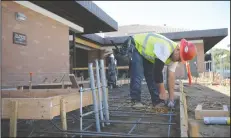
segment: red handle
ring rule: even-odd
[[[189,63],[187,61],[186,64],[187,73],[189,81],[189,85],[191,85],[192,81],[192,77]]]

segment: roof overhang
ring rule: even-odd
[[[204,42],[204,52],[206,52],[214,46],[228,35],[228,28],[221,28],[223,29],[218,29],[202,30],[186,31],[182,32],[166,33],[161,34],[168,38],[175,41],[179,41],[180,39],[184,38],[188,40],[198,40],[202,39]],[[127,36],[122,36],[120,37],[108,37],[104,38],[104,46],[111,46],[111,40],[113,40],[115,44],[121,44],[129,37]]]
[[[78,25],[77,25],[72,22],[71,22],[64,18],[60,17],[60,16],[53,13],[45,9],[40,7],[35,4],[32,3],[28,1],[14,1],[14,2],[30,9],[30,10],[34,10],[32,11],[39,13],[52,19],[65,25],[69,27],[70,29],[71,30],[77,33],[81,33],[83,32],[83,28]]]
[[[84,28],[84,33],[93,33],[106,32],[117,31],[118,29],[118,23],[108,15],[94,3],[90,1],[29,1],[55,14],[60,16],[65,19]]]

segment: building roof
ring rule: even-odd
[[[165,26],[158,26],[138,25],[130,25],[128,26],[121,26],[119,27],[117,32],[104,33],[104,38],[101,37],[95,34],[90,34],[82,35],[83,38],[88,40],[93,41],[103,46],[110,46],[112,45],[111,40],[116,44],[122,44],[127,38],[127,37],[132,35],[136,33],[140,33],[155,32],[161,34],[170,39],[174,41],[178,41],[183,38],[187,39],[188,40],[203,40],[204,44],[204,53],[205,53],[209,50],[228,35],[228,28],[213,29],[201,30],[184,29],[180,28],[176,28]]]
[[[30,1],[30,2],[39,6],[49,11],[54,13],[59,16],[68,20],[84,28],[84,33],[93,33],[106,32],[117,31],[118,27],[118,23],[111,17],[94,3],[90,1],[40,1]]]
[[[188,31],[193,31],[190,29],[180,28],[176,28],[164,25],[162,26],[143,25],[138,24],[134,24],[132,25],[128,25],[120,26],[118,27],[118,31],[114,32],[112,32],[104,33],[104,37],[112,37],[123,36],[127,36],[132,35],[138,33],[145,33],[149,32],[162,33],[181,32]]]

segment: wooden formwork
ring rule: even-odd
[[[186,96],[184,92],[183,91],[183,85],[181,81],[180,88],[180,125],[181,133],[181,137],[188,137],[188,118],[187,109]]]
[[[201,120],[205,117],[229,117],[230,115],[228,108],[228,107],[227,105],[223,105],[223,110],[204,110],[202,109],[202,105],[200,104],[198,104],[195,110],[195,119]]]
[[[1,113],[2,119],[10,119],[10,136],[16,137],[17,123],[17,119],[23,119],[44,120],[50,120],[57,116],[61,115],[63,127],[64,130],[66,130],[66,113],[80,108],[80,96],[79,89],[46,89],[48,90],[42,89],[33,89],[31,90],[4,90],[1,92],[2,98],[2,102]],[[92,93],[90,90],[83,92],[83,97],[82,103],[83,107],[93,104]]]
[[[183,84],[181,80],[179,86],[177,85],[175,85],[175,87],[179,87],[180,88],[180,92],[175,92],[175,97],[179,98],[180,114],[180,128],[181,132],[180,136],[183,137],[188,137],[188,118],[187,107],[186,96],[183,90]]]
[[[181,137],[199,137],[199,125],[197,122],[190,120],[189,122],[188,115],[188,111],[187,106],[186,95],[183,89],[183,84],[181,80],[180,82],[180,93],[177,95],[180,99],[180,123]]]

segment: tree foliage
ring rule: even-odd
[[[223,66],[225,67],[222,67],[229,70],[230,68],[230,51],[225,49],[220,49],[216,48],[211,51],[214,58],[215,69],[217,70],[220,69],[220,63],[223,62]],[[221,61],[220,55],[221,56],[223,55],[228,55]]]

